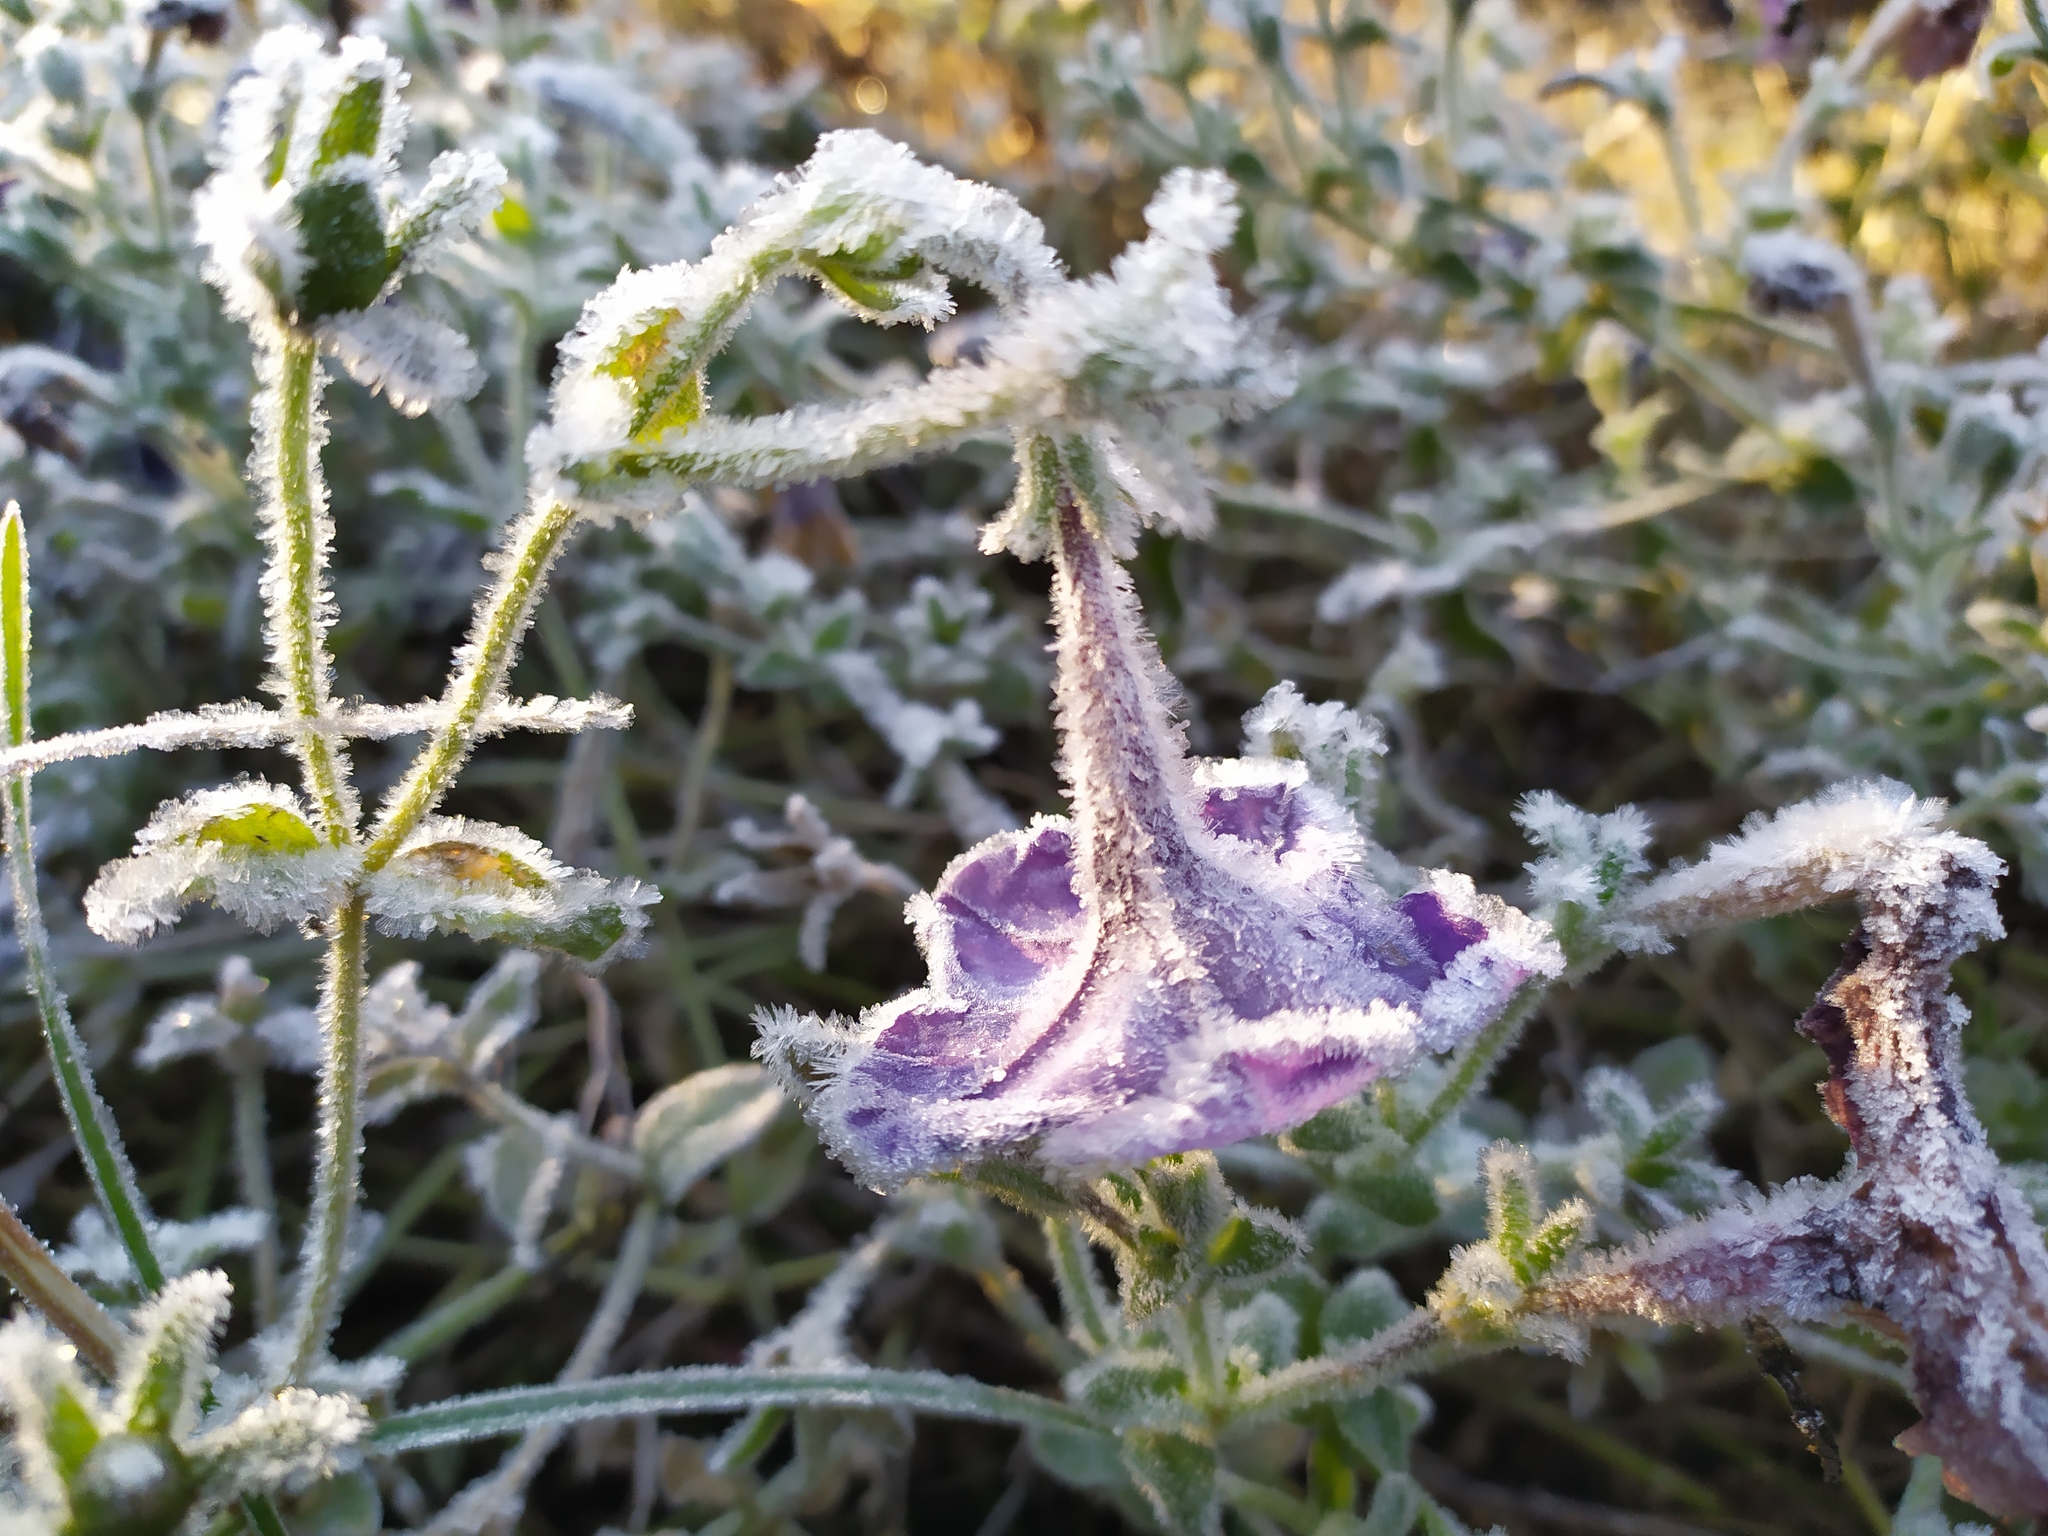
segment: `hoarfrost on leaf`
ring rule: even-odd
[[[863,892],[907,898],[917,891],[916,882],[900,868],[863,859],[851,840],[834,832],[827,821],[802,794],[792,794],[784,807],[785,829],[762,828],[747,818],[733,822],[727,831],[735,843],[753,853],[803,857],[804,863],[774,865],[729,876],[714,889],[713,898],[721,904],[767,907],[802,906],[798,951],[804,965],[814,971],[824,971],[831,919],[846,901]]]
[[[137,835],[133,855],[107,865],[85,895],[86,921],[95,933],[114,942],[133,944],[174,921],[189,902],[207,899],[258,930],[305,921],[328,906],[358,869],[357,851],[323,841],[296,792],[257,780],[245,780],[164,803]]]

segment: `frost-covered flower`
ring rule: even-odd
[[[210,1517],[245,1492],[299,1492],[352,1464],[371,1424],[354,1399],[291,1386],[232,1407],[201,1412],[215,1336],[229,1313],[229,1282],[216,1270],[176,1278],[135,1314],[111,1394],[92,1387],[78,1367],[75,1350],[32,1315],[18,1315],[0,1330],[0,1396],[9,1411],[15,1480],[0,1498],[0,1521],[10,1529],[83,1532],[204,1530]]]
[[[659,900],[659,893],[631,878],[615,880],[563,865],[539,842],[512,828],[455,817],[424,818],[386,866],[367,879],[368,909],[386,933],[417,938],[436,930],[560,951],[595,968],[631,948],[647,924],[646,908]]]
[[[496,204],[506,173],[494,156],[452,150],[436,158],[420,191],[405,197],[395,166],[407,127],[399,93],[408,77],[377,39],[348,35],[331,54],[311,28],[293,25],[268,32],[251,52],[250,69],[228,93],[213,175],[194,197],[195,233],[207,255],[204,274],[221,292],[228,311],[268,339],[280,325],[314,333],[350,374],[409,416],[474,392],[483,374],[463,336],[392,299],[405,276],[428,268]]]
[[[176,920],[183,908],[193,900],[209,900],[253,927],[267,931],[285,922],[302,922],[324,909],[357,870],[360,855],[353,849],[329,844],[318,835],[302,802],[292,790],[257,780],[245,780],[164,803],[137,835],[132,856],[107,864],[85,895],[86,919],[94,932],[111,941],[132,944]]]
[[[1532,977],[1556,975],[1563,959],[1543,928],[1453,874],[1433,873],[1397,902],[1363,876],[1364,844],[1350,815],[1296,760],[1191,761],[1166,708],[1164,671],[1093,510],[1064,496],[1053,533],[1060,719],[1073,813],[990,839],[961,856],[909,911],[932,969],[929,985],[849,1023],[763,1014],[757,1053],[781,1069],[837,1155],[880,1186],[1010,1153],[1071,1169],[1133,1162],[1290,1128],[1375,1080],[1472,1036]]]
[[[823,971],[831,921],[840,906],[860,892],[907,897],[917,890],[916,882],[901,869],[863,859],[851,840],[835,833],[822,815],[802,794],[791,794],[784,808],[785,829],[762,828],[747,818],[734,822],[728,830],[736,844],[758,854],[803,856],[805,862],[738,873],[722,881],[712,894],[718,903],[762,907],[803,906],[798,949],[802,961],[810,970]]]

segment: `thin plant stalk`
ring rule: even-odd
[[[657,1200],[641,1200],[630,1222],[605,1287],[574,1352],[556,1379],[558,1387],[580,1384],[596,1377],[613,1350],[645,1283],[665,1214]],[[551,1423],[529,1430],[497,1469],[453,1500],[427,1531],[427,1536],[441,1536],[476,1529],[491,1521],[515,1518],[527,1485],[562,1437],[566,1425]]]
[[[264,1218],[263,1232],[253,1254],[255,1304],[259,1328],[269,1326],[277,1317],[280,1266],[277,1227],[277,1207],[268,1146],[268,1116],[262,1064],[256,1060],[236,1063],[231,1075],[234,1149],[238,1182],[244,1204]]]
[[[290,1377],[301,1378],[320,1359],[340,1305],[348,1230],[358,1192],[362,1146],[361,1093],[361,1008],[365,987],[366,910],[364,898],[357,893],[334,914],[325,963],[322,998],[326,1055],[322,1066],[315,1182],[301,1265],[301,1278],[291,1330]]]
[[[676,795],[674,825],[665,860],[672,869],[684,867],[700,827],[705,790],[730,714],[734,690],[734,666],[730,654],[720,651],[711,654],[705,703]]]
[[[0,830],[7,847],[17,937],[65,1112],[95,1191],[145,1290],[159,1290],[166,1278],[151,1243],[149,1217],[116,1126],[96,1088],[88,1056],[54,973],[47,930],[41,915],[34,848],[30,780],[24,773],[8,777],[0,806]],[[28,740],[31,635],[25,526],[18,506],[10,503],[0,528],[0,687],[4,689],[6,745],[18,748]]]
[[[46,1248],[20,1220],[10,1203],[0,1198],[0,1273],[23,1299],[77,1347],[80,1355],[93,1370],[110,1383],[117,1377],[120,1350],[127,1341],[126,1331],[113,1315],[65,1272]]]

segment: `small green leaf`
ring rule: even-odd
[[[1185,1436],[1165,1431],[1138,1429],[1121,1436],[1123,1464],[1171,1536],[1214,1536],[1220,1529],[1220,1502],[1216,1487],[1217,1458],[1213,1448]]]
[[[1068,1379],[1068,1396],[1108,1422],[1121,1425],[1172,1422],[1187,1418],[1188,1410],[1185,1401],[1188,1379],[1181,1363],[1165,1351],[1132,1351],[1104,1355]]]
[[[1276,1218],[1242,1210],[1225,1221],[1208,1244],[1205,1256],[1208,1266],[1217,1278],[1231,1282],[1268,1274],[1299,1257],[1302,1243],[1294,1231]]]
[[[107,1436],[88,1454],[69,1487],[70,1520],[67,1529],[79,1536],[168,1536],[182,1524],[197,1498],[200,1484],[188,1460],[165,1433],[126,1433]]]
[[[1380,1387],[1367,1394],[1332,1404],[1332,1417],[1343,1439],[1382,1476],[1407,1470],[1410,1445],[1415,1434],[1428,1422],[1431,1407],[1428,1397],[1410,1383]]]
[[[53,1393],[45,1432],[49,1451],[60,1475],[69,1483],[102,1435],[91,1415],[69,1386],[60,1384]]]
[[[316,173],[330,167],[347,155],[371,156],[375,153],[383,119],[385,82],[380,76],[358,81],[343,92],[321,133],[312,168]]]
[[[289,809],[267,802],[256,802],[241,810],[212,817],[191,834],[191,841],[216,844],[260,854],[301,854],[313,851],[320,846],[320,839],[308,823]]]
[[[1110,1490],[1130,1484],[1116,1436],[1077,1429],[1043,1428],[1032,1431],[1028,1439],[1034,1460],[1067,1486],[1086,1491]]]
[[[908,253],[886,267],[878,267],[854,253],[835,253],[828,255],[812,254],[806,263],[822,282],[835,289],[856,307],[877,314],[888,314],[901,307],[907,296],[901,289],[924,272],[924,262],[914,253]]]
[[[297,214],[301,245],[310,258],[295,295],[299,321],[307,323],[340,313],[363,310],[376,302],[393,267],[385,239],[384,216],[375,191],[363,181],[346,178],[313,181],[296,192],[292,203]]]
[[[669,1087],[642,1106],[635,1120],[634,1146],[648,1166],[649,1177],[672,1203],[714,1167],[760,1135],[784,1108],[784,1097],[767,1070],[753,1063],[736,1063],[697,1073]]]
[[[1376,1158],[1363,1167],[1347,1172],[1344,1184],[1370,1210],[1404,1227],[1424,1227],[1436,1219],[1442,1210],[1433,1183],[1406,1155]]]
[[[1381,1268],[1366,1268],[1355,1271],[1324,1300],[1318,1324],[1324,1352],[1335,1353],[1368,1339],[1406,1316],[1412,1308],[1395,1281]]]
[[[1413,1478],[1405,1473],[1395,1472],[1383,1477],[1376,1488],[1359,1536],[1408,1536],[1425,1506],[1426,1496]]]
[[[1591,1234],[1592,1212],[1581,1201],[1568,1202],[1546,1219],[1530,1240],[1519,1262],[1511,1257],[1510,1261],[1523,1284],[1532,1284],[1549,1274],[1582,1245]]]

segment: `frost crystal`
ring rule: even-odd
[[[718,903],[762,907],[803,906],[798,949],[804,965],[814,971],[824,971],[830,924],[839,907],[859,892],[907,898],[917,890],[916,882],[900,868],[863,859],[850,839],[835,834],[824,818],[803,795],[791,794],[784,808],[786,830],[764,829],[749,820],[734,821],[728,832],[741,847],[760,854],[804,856],[806,862],[734,875],[718,885],[713,894]]]
[[[328,844],[319,837],[302,802],[293,791],[257,780],[245,780],[164,804],[137,835],[133,856],[108,864],[85,895],[86,920],[94,932],[111,941],[132,944],[174,921],[188,902],[207,899],[254,927],[266,931],[286,922],[303,922],[326,907],[354,874],[360,858],[354,850]]]
[[[994,838],[963,854],[909,911],[933,973],[928,987],[866,1013],[857,1025],[764,1014],[757,1053],[784,1073],[837,1155],[878,1186],[1019,1151],[1069,1169],[1133,1162],[1290,1128],[1375,1080],[1471,1036],[1531,977],[1557,974],[1563,959],[1542,929],[1458,877],[1438,872],[1395,903],[1362,876],[1363,842],[1345,809],[1312,783],[1306,764],[1287,761],[1190,761],[1164,701],[1165,677],[1123,573],[1082,506],[1066,500],[1055,531],[1058,696],[1073,814]]]

